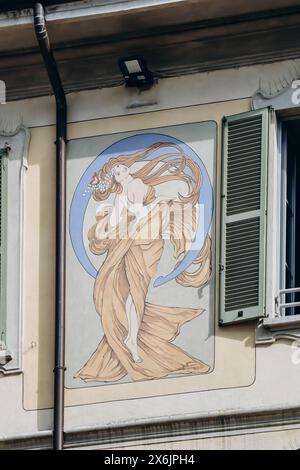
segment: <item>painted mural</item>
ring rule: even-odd
[[[197,306],[188,306],[168,297],[168,286],[175,283],[188,298],[191,291],[202,292],[209,283],[212,269],[212,250],[211,227],[213,215],[213,188],[208,171],[200,156],[185,142],[164,133],[144,132],[121,138],[102,151],[84,170],[73,193],[70,208],[69,232],[73,251],[87,276],[93,279],[93,288],[87,301],[92,303],[101,323],[101,336],[94,350],[86,358],[82,357],[82,364],[79,370],[74,370],[74,378],[86,382],[121,382],[125,380],[135,381],[209,372],[211,365],[200,357],[195,357],[189,347],[178,343],[183,328],[188,324],[192,325],[206,310],[201,304],[201,295]],[[161,261],[167,253],[169,261],[168,271],[161,270]],[[162,302],[158,302],[162,295],[155,296],[156,289],[164,293]],[[89,210],[91,222],[85,223],[85,217]]]

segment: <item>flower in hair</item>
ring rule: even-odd
[[[112,170],[102,178],[99,178],[99,176],[97,172],[93,174],[92,180],[91,181],[88,186],[90,188],[94,191],[98,190],[102,193],[104,193],[112,186],[114,174],[114,171]]]

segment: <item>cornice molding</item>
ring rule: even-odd
[[[117,63],[118,58],[135,53],[145,56],[150,68],[158,78],[163,78],[229,68],[276,62],[300,57],[300,7],[283,11],[279,17],[273,12],[265,15],[234,17],[150,29],[133,33],[118,34],[107,37],[77,39],[70,42],[55,44],[55,28],[51,33],[51,41],[54,46],[54,52],[61,74],[64,87],[67,93],[84,90],[115,86],[121,85],[122,80]],[[8,101],[50,94],[50,88],[41,58],[37,48],[24,50],[20,49],[18,53],[2,51],[0,58],[0,77],[6,84]]]

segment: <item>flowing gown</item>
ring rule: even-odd
[[[128,374],[132,381],[165,377],[171,374],[196,374],[209,372],[209,366],[200,360],[193,357],[173,343],[182,325],[201,314],[205,310],[199,309],[161,306],[147,302],[147,292],[151,279],[155,276],[165,243],[161,233],[170,227],[169,208],[170,202],[157,204],[154,189],[150,187],[144,202],[145,206],[151,205],[148,216],[141,220],[139,226],[132,229],[130,238],[110,238],[104,235],[110,213],[108,209],[97,215],[97,222],[89,232],[90,249],[93,253],[100,254],[107,253],[105,260],[98,273],[94,287],[94,305],[101,318],[104,334],[97,348],[76,376],[86,381],[102,381],[106,382],[117,381]],[[135,362],[124,341],[128,333],[126,311],[126,301],[130,293],[138,316],[138,349],[141,362]],[[143,229],[151,218],[151,225],[158,227],[158,237],[146,237]],[[181,238],[172,237],[176,255],[183,250],[182,245],[186,242]],[[171,202],[174,211],[182,209],[182,202]],[[173,221],[173,235],[176,228]]]

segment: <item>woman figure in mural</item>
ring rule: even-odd
[[[179,145],[172,143],[155,143],[145,150],[111,159],[99,172],[95,173],[90,184],[95,201],[105,201],[114,193],[114,204],[103,203],[96,213],[96,222],[88,232],[90,251],[97,255],[106,254],[106,258],[97,275],[94,287],[94,301],[96,309],[102,320],[104,335],[97,349],[76,376],[87,381],[118,381],[127,374],[134,380],[159,378],[174,374],[204,373],[209,370],[209,366],[185,352],[173,343],[182,325],[202,313],[204,309],[169,307],[147,303],[148,287],[157,270],[166,239],[171,241],[177,263],[188,250],[195,234],[197,218],[197,204],[202,183],[202,176],[198,165],[184,153]],[[189,287],[202,287],[208,282],[211,270],[211,241],[208,235],[194,263],[195,269],[191,272],[184,271],[175,279],[179,284]],[[168,182],[184,182],[186,187],[186,194],[171,198],[164,198],[156,196],[155,187]],[[159,150],[160,155],[147,162],[142,161]],[[132,165],[141,161],[143,166],[131,172]],[[185,208],[190,208],[188,217]],[[165,146],[166,152],[161,152]]]

